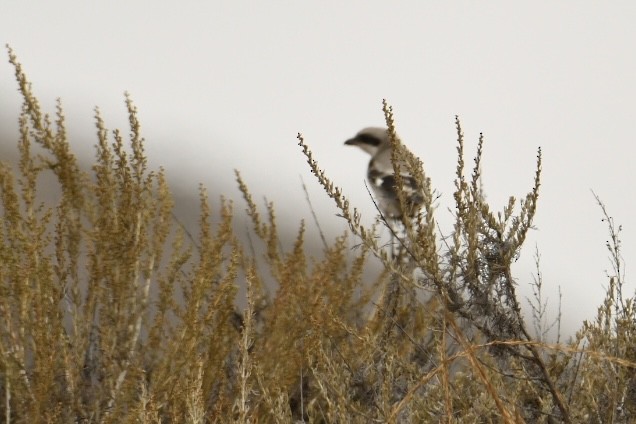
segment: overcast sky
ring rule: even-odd
[[[294,226],[310,214],[300,184],[300,175],[308,183],[313,202],[332,236],[345,229],[333,206],[313,180],[296,144],[296,133],[302,132],[320,164],[371,222],[375,214],[362,180],[368,157],[341,144],[363,127],[383,125],[381,102],[385,97],[393,107],[402,140],[424,161],[425,169],[442,195],[437,218],[448,233],[456,156],[455,114],[460,116],[467,142],[467,154],[472,155],[480,132],[485,133],[484,182],[491,207],[501,209],[509,195],[522,196],[531,189],[537,147],[544,149],[543,182],[535,226],[515,270],[522,295],[529,295],[535,244],[541,253],[546,293],[555,304],[558,285],[562,288],[564,317],[570,330],[594,315],[607,282],[607,230],[590,190],[602,197],[617,224],[623,224],[624,256],[627,263],[628,294],[634,293],[631,275],[636,239],[633,218],[636,202],[633,167],[636,84],[636,4],[632,1],[452,1],[250,1],[0,1],[0,42],[12,45],[45,109],[54,112],[54,98],[62,97],[74,147],[90,159],[96,141],[92,108],[99,106],[109,128],[127,128],[122,92],[129,91],[138,106],[152,166],[165,166],[175,187],[195,193],[197,182],[238,200],[232,169],[239,169],[256,196],[275,200],[279,214]],[[0,129],[14,143],[20,102],[11,66],[3,59],[0,64]]]

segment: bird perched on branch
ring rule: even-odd
[[[391,158],[392,154],[392,147],[387,128],[370,127],[361,130],[356,136],[346,141],[345,145],[357,146],[372,156],[367,169],[367,179],[376,198],[378,207],[385,218],[400,219],[404,216],[411,217],[416,215],[423,203],[422,193],[415,180],[408,171],[405,162],[400,160],[400,174],[402,178],[406,212],[403,211],[398,197],[394,169]]]

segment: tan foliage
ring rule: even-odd
[[[148,168],[136,107],[126,95],[130,136],[108,129],[96,109],[97,142],[95,164],[84,171],[69,148],[60,101],[53,119],[43,112],[12,50],[8,50],[24,102],[20,117],[19,164],[0,166],[0,398],[0,411],[7,422],[189,422],[353,422],[631,422],[636,415],[634,311],[632,299],[625,297],[619,231],[602,207],[612,236],[608,246],[614,266],[606,297],[594,322],[586,322],[569,344],[551,345],[527,331],[510,268],[532,227],[539,194],[542,151],[538,150],[533,187],[520,203],[512,198],[502,212],[493,212],[483,196],[480,178],[483,140],[481,136],[470,177],[465,176],[463,132],[457,118],[458,153],[454,199],[455,224],[448,237],[441,235],[435,220],[435,192],[422,163],[397,138],[392,108],[384,101],[384,112],[397,164],[404,164],[422,189],[423,207],[418,216],[397,222],[377,221],[393,231],[392,246],[383,245],[374,228],[363,227],[359,214],[318,165],[302,135],[297,136],[309,166],[348,224],[347,232],[327,243],[319,257],[307,254],[304,222],[300,223],[295,242],[289,252],[281,247],[273,203],[261,211],[239,173],[235,174],[253,224],[254,246],[243,246],[233,229],[233,204],[221,198],[215,218],[203,187],[200,191],[199,233],[194,237],[184,232],[172,214],[173,204],[163,171]],[[42,179],[55,180],[59,194],[54,204],[40,200]],[[372,282],[364,274],[372,254],[381,261],[385,270]],[[236,311],[238,287],[247,287],[246,310]],[[538,279],[535,319],[544,318]],[[264,286],[270,279],[276,283],[273,295]]]

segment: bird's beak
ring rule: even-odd
[[[355,145],[357,144],[357,140],[356,138],[353,138],[346,140],[344,144],[347,145]]]

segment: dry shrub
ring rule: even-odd
[[[192,238],[172,216],[172,200],[163,171],[148,169],[136,107],[126,95],[130,127],[128,138],[119,131],[109,131],[96,109],[97,142],[95,164],[84,171],[70,150],[60,101],[53,118],[43,112],[12,50],[8,51],[24,102],[20,116],[19,161],[15,169],[6,163],[0,167],[1,224],[0,253],[0,411],[7,422],[328,422],[632,422],[636,412],[636,396],[633,299],[625,295],[619,232],[599,200],[612,237],[608,245],[615,271],[595,321],[586,323],[568,344],[552,345],[526,328],[510,268],[532,226],[539,196],[541,150],[531,191],[519,202],[512,196],[505,210],[495,213],[483,197],[480,179],[483,135],[469,177],[465,173],[463,132],[458,118],[454,224],[449,236],[441,237],[435,219],[435,192],[420,160],[412,155],[397,137],[391,108],[384,102],[384,112],[394,150],[394,162],[406,166],[422,189],[424,204],[419,216],[397,222],[377,221],[393,229],[392,247],[384,245],[374,228],[362,226],[360,215],[319,166],[302,136],[297,137],[311,170],[338,207],[349,229],[311,256],[305,246],[305,224],[301,223],[292,249],[282,249],[273,204],[260,209],[237,171],[237,180],[253,224],[254,245],[245,247],[233,230],[233,204],[221,199],[215,216],[201,187],[199,233]],[[375,281],[364,281],[371,255],[379,259],[385,268]],[[237,288],[247,287],[246,310],[236,311]],[[535,319],[543,319],[540,279],[537,283]],[[42,183],[56,194],[54,202],[42,200]],[[276,284],[273,295],[265,288],[270,279]]]

